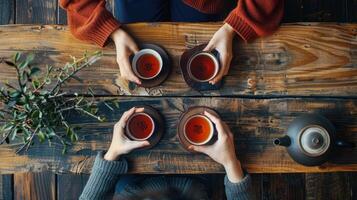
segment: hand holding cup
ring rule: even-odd
[[[144,108],[136,108],[134,107],[124,113],[119,121],[115,124],[114,128],[112,141],[110,146],[107,152],[104,156],[104,159],[109,160],[114,160],[118,159],[120,155],[129,154],[132,150],[148,146],[150,143],[146,140],[142,141],[138,141],[130,140],[125,134],[125,128],[128,121],[131,116],[136,113],[140,113],[144,111]]]
[[[223,165],[227,173],[228,179],[232,182],[238,182],[243,179],[244,175],[241,167],[240,162],[236,157],[234,141],[233,134],[230,130],[227,124],[225,123],[219,118],[206,111],[205,110],[204,115],[206,116],[215,124],[218,134],[218,138],[216,142],[212,145],[206,146],[191,145],[189,148],[195,151],[203,153],[211,157],[215,161]]]

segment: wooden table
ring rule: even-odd
[[[59,173],[73,172],[78,173],[90,173],[96,151],[108,149],[113,125],[125,110],[135,105],[148,104],[160,110],[166,118],[166,132],[160,143],[150,151],[133,153],[128,156],[130,163],[130,173],[223,173],[223,168],[204,155],[187,153],[180,145],[176,137],[176,128],[179,115],[187,108],[194,105],[206,105],[218,110],[222,117],[234,131],[238,156],[247,170],[252,173],[317,172],[346,171],[357,171],[357,149],[346,149],[336,152],[330,162],[318,167],[305,167],[294,162],[289,156],[284,147],[275,147],[272,142],[273,138],[283,135],[290,122],[298,115],[308,112],[321,113],[334,123],[340,136],[348,141],[357,142],[357,56],[357,24],[325,24],[319,23],[285,24],[272,36],[258,40],[250,44],[245,44],[237,40],[234,46],[234,57],[230,71],[221,90],[200,92],[190,89],[183,80],[178,65],[179,58],[184,50],[208,41],[221,24],[201,24],[156,23],[154,24],[135,24],[125,27],[141,42],[153,42],[165,47],[173,59],[173,70],[168,79],[162,86],[148,89],[129,87],[129,83],[120,79],[115,59],[115,51],[112,44],[103,49],[104,56],[98,63],[82,72],[83,82],[73,81],[66,86],[66,91],[80,93],[90,86],[97,96],[98,100],[115,99],[120,102],[120,108],[112,112],[102,106],[101,112],[106,114],[110,122],[99,123],[87,118],[72,118],[83,128],[80,133],[80,141],[70,149],[66,155],[61,155],[61,146],[58,144],[51,148],[46,144],[35,146],[24,155],[15,155],[15,149],[21,144],[0,145],[0,173],[35,172],[49,170]],[[7,59],[16,51],[36,52],[38,64],[43,67],[46,63],[59,66],[69,59],[69,55],[80,56],[86,51],[96,51],[99,47],[79,41],[72,36],[66,26],[14,25],[0,26],[0,59]],[[0,80],[15,81],[15,71],[0,63]]]

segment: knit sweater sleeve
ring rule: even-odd
[[[250,41],[258,37],[268,35],[275,31],[279,26],[281,20],[283,16],[284,4],[284,0],[239,0],[237,6],[228,16],[224,21],[233,27],[236,32],[242,39],[246,41]]]
[[[105,8],[106,2],[105,0],[60,0],[60,6],[67,11],[67,18],[71,33],[77,38],[86,41],[93,42],[99,46],[103,47],[108,39],[112,32],[119,28],[120,24],[109,11]]]
[[[246,174],[242,181],[241,181],[238,183],[231,183],[226,175],[224,181],[225,186],[225,190],[227,198],[227,200],[248,200],[252,199],[254,195],[252,194],[251,193],[251,178],[249,174]]]
[[[110,161],[104,160],[103,156],[103,152],[99,152],[95,160],[92,172],[86,185],[79,199],[81,200],[85,200],[104,199],[105,196],[110,189],[113,188],[117,181],[120,174],[124,174],[128,171],[128,166],[127,161],[122,159],[118,161]]]

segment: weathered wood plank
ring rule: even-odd
[[[12,200],[13,198],[13,175],[0,175],[0,200]]]
[[[351,182],[349,178],[349,173],[326,173],[322,174],[318,173],[318,174],[305,174],[306,180],[305,188],[306,192],[306,200],[316,200],[337,199],[349,200],[353,199],[352,193]]]
[[[331,158],[330,162],[318,167],[305,167],[294,162],[289,156],[284,147],[275,147],[272,142],[275,137],[282,136],[290,122],[298,115],[309,112],[315,112],[323,114],[335,124],[339,137],[344,138],[352,142],[357,142],[357,100],[353,99],[259,99],[260,100],[229,98],[170,98],[118,97],[121,108],[113,112],[101,105],[101,112],[106,115],[108,122],[104,123],[99,123],[91,119],[81,118],[76,114],[72,116],[78,126],[83,127],[79,133],[80,142],[69,149],[66,155],[61,154],[62,146],[53,141],[51,148],[46,144],[34,146],[27,154],[18,156],[13,152],[19,147],[20,143],[0,146],[0,156],[3,162],[0,163],[0,173],[14,173],[18,172],[51,170],[57,172],[90,173],[96,151],[108,149],[111,137],[113,125],[120,117],[123,112],[133,106],[145,104],[153,106],[162,112],[166,119],[166,131],[162,139],[157,146],[149,151],[135,152],[127,156],[130,163],[130,173],[223,173],[223,168],[208,157],[200,154],[190,154],[183,149],[176,138],[177,121],[182,111],[193,105],[202,105],[211,107],[219,112],[222,118],[231,127],[235,134],[237,154],[246,169],[252,173],[321,172],[346,171],[357,171],[357,148],[351,149],[341,149]]]
[[[55,200],[56,196],[55,191],[56,193],[55,182],[55,174],[48,172],[43,172],[39,173],[18,173],[14,174],[14,199],[17,200]]]
[[[46,0],[36,1],[20,0],[16,0],[16,23],[19,24],[56,24],[57,14],[57,0]]]
[[[305,181],[304,176],[304,174],[264,174],[262,180],[262,199],[267,200],[283,200],[287,199],[292,200],[303,200],[305,195],[303,186],[304,186]]]
[[[58,2],[57,9],[57,24],[59,24],[66,25],[67,23],[67,14],[65,10],[60,7],[59,3]]]
[[[235,55],[230,72],[222,89],[217,91],[198,92],[189,88],[182,78],[178,65],[180,55],[186,49],[208,41],[214,32],[219,28],[221,24],[203,24],[158,23],[154,24],[134,24],[126,27],[140,42],[153,42],[165,47],[173,59],[173,70],[167,81],[160,86],[149,89],[137,88],[132,90],[128,87],[128,83],[120,78],[118,66],[115,61],[115,51],[112,44],[104,49],[104,56],[98,64],[82,72],[83,83],[73,82],[69,84],[67,90],[71,92],[81,92],[85,88],[92,87],[96,94],[109,95],[116,94],[137,95],[178,96],[227,95],[231,96],[240,95],[261,95],[336,96],[357,97],[357,83],[357,24],[313,24],[309,23],[301,24],[291,24],[283,25],[278,32],[271,36],[254,42],[250,44],[244,44],[237,41],[235,45]],[[69,59],[69,55],[80,56],[86,51],[94,51],[99,49],[93,45],[74,39],[65,26],[30,26],[1,26],[0,34],[0,58],[8,59],[15,51],[31,51],[37,54],[39,64],[53,64],[59,66]],[[0,64],[4,71],[0,76],[0,80],[15,79],[14,72]],[[19,38],[26,38],[19,42]]]
[[[0,25],[5,24],[13,24],[14,22],[14,9],[15,9],[14,5],[14,1],[12,0],[1,0],[0,3]]]
[[[80,174],[59,174],[61,175],[57,175],[57,200],[69,200],[78,199],[84,188],[89,177],[88,175]]]

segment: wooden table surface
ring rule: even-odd
[[[109,146],[113,124],[118,120],[122,113],[130,107],[145,104],[152,105],[162,112],[166,118],[166,133],[158,145],[149,151],[132,153],[128,156],[131,173],[221,173],[224,169],[204,155],[187,153],[180,145],[176,137],[176,128],[179,115],[187,108],[194,105],[205,105],[216,109],[234,131],[238,156],[247,170],[252,173],[316,172],[341,171],[357,171],[357,149],[344,149],[335,153],[330,162],[318,167],[305,167],[294,162],[289,156],[285,148],[273,146],[272,139],[283,135],[290,122],[300,114],[310,112],[321,113],[334,123],[340,137],[352,142],[357,142],[357,24],[308,23],[300,24],[285,24],[273,35],[246,45],[240,41],[235,41],[234,56],[230,72],[221,90],[200,92],[190,89],[183,80],[178,65],[179,58],[184,50],[208,41],[221,24],[196,24],[156,23],[154,24],[135,24],[125,27],[134,35],[139,42],[152,42],[165,47],[173,59],[173,70],[168,79],[162,86],[149,89],[129,87],[128,83],[120,78],[118,68],[115,61],[115,51],[113,45],[103,48],[104,56],[98,63],[80,73],[83,82],[72,81],[64,90],[72,93],[76,92],[80,93],[90,86],[94,90],[98,100],[116,99],[121,107],[113,112],[101,106],[101,111],[110,119],[105,123],[99,123],[87,118],[77,118],[73,116],[73,120],[83,128],[80,134],[80,141],[70,149],[66,155],[62,155],[60,145],[51,148],[46,144],[35,146],[24,155],[15,155],[15,149],[21,144],[0,145],[0,173],[9,173],[51,170],[59,173],[66,172],[89,173],[97,150],[105,150]],[[14,25],[0,26],[0,59],[7,59],[16,51],[36,52],[38,64],[43,67],[46,63],[60,66],[69,59],[69,55],[80,56],[86,51],[96,51],[99,47],[79,41],[72,36],[66,26]],[[15,81],[15,71],[0,63],[0,81]]]

